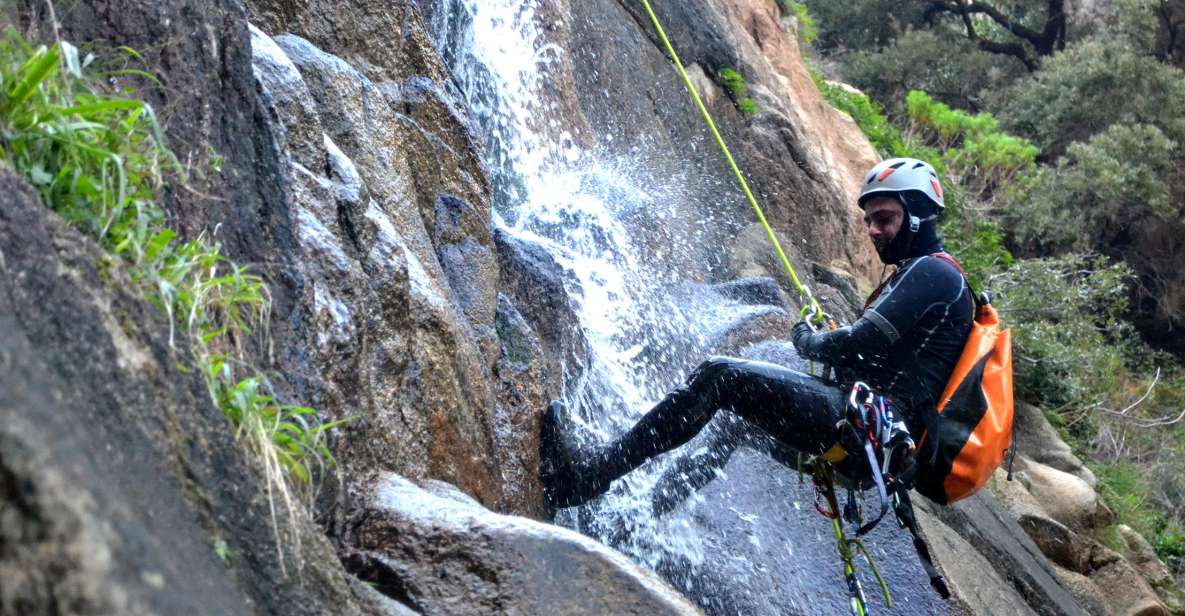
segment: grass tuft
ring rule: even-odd
[[[740,111],[746,115],[752,115],[759,111],[758,105],[752,99],[747,96],[747,87],[744,79],[742,75],[736,71],[730,68],[724,68],[719,71],[719,78],[721,85]]]
[[[327,431],[341,422],[322,423],[312,408],[279,403],[267,377],[247,361],[244,346],[256,335],[264,347],[271,302],[265,282],[246,267],[235,264],[222,254],[221,245],[202,236],[183,242],[167,225],[157,198],[169,176],[184,182],[182,167],[166,147],[152,107],[124,92],[114,95],[104,92],[103,78],[113,75],[138,75],[154,82],[153,76],[135,69],[100,72],[92,55],[81,57],[78,49],[66,42],[34,48],[10,28],[0,39],[0,162],[31,181],[45,204],[121,259],[141,294],[169,318],[171,347],[182,337],[189,354],[188,367],[204,376],[211,398],[234,426],[238,440],[255,454],[265,472],[273,525],[283,568],[282,539],[276,519],[276,502],[280,501],[294,520],[297,499],[289,485],[298,487],[311,499],[313,480],[335,463],[326,443]],[[121,50],[131,60],[139,57],[133,50]]]

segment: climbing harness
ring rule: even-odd
[[[838,425],[841,431],[841,442],[811,461],[812,477],[816,493],[816,509],[831,521],[849,590],[852,614],[862,616],[869,613],[864,594],[855,573],[853,546],[863,554],[881,587],[887,607],[892,608],[891,595],[872,557],[860,539],[878,524],[890,507],[889,493],[896,493],[914,473],[913,454],[916,448],[904,422],[896,417],[890,401],[863,382],[856,382],[849,393],[846,416]],[[879,512],[872,520],[865,522],[853,489],[849,489],[848,498],[841,515],[835,491],[834,466],[846,458],[849,451],[862,453],[869,466],[870,475],[879,499]],[[841,519],[857,526],[853,537],[848,537],[842,527]],[[907,465],[905,473],[898,473],[898,466]]]
[[[822,310],[807,286],[800,281],[797,275],[738,166],[718,130],[715,123],[683,66],[648,0],[641,1],[659,37],[663,43],[669,56],[678,70],[683,82],[703,117],[708,127],[751,206],[797,290],[804,306],[811,306],[813,315],[819,315],[820,320],[815,322],[816,325],[821,323]]]
[[[902,480],[895,474],[899,465],[907,464],[907,469],[901,475],[907,474],[911,479],[916,469],[913,454],[916,448],[904,422],[896,417],[887,398],[875,392],[863,382],[858,382],[853,385],[849,399],[844,429],[844,434],[857,441],[848,445],[849,450],[855,449],[862,450],[867,460],[880,503],[880,511],[873,520],[859,527],[855,534],[862,536],[871,530],[887,513],[889,506],[889,492],[895,492]],[[855,499],[850,499],[851,504],[855,506]]]
[[[893,412],[891,401],[861,382],[856,382],[849,396],[846,418],[840,422],[842,440],[826,452],[807,461],[816,493],[816,510],[831,521],[849,592],[851,612],[854,616],[865,616],[870,613],[864,593],[856,574],[853,548],[864,556],[881,588],[886,607],[892,609],[892,599],[887,585],[870,553],[860,539],[875,527],[885,515],[891,502],[900,527],[909,531],[923,568],[929,577],[931,585],[944,599],[950,596],[945,580],[934,565],[927,545],[921,536],[908,492],[917,469],[914,457],[916,447],[905,425]],[[847,501],[841,513],[835,487],[835,465],[847,458],[849,451],[862,451],[869,465],[870,474],[878,495],[880,508],[875,518],[865,523],[854,489],[849,489]],[[843,531],[842,520],[857,527],[851,538]]]

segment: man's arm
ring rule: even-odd
[[[801,356],[841,367],[856,368],[886,361],[889,348],[911,329],[926,311],[937,305],[946,306],[955,305],[965,289],[962,274],[946,261],[932,257],[922,257],[910,264],[897,281],[890,285],[864,313],[850,326],[831,331],[812,332],[806,322],[800,322],[793,328],[793,343]]]
[[[813,331],[805,321],[801,321],[794,326],[792,333],[793,344],[802,357],[839,367],[851,368],[885,361],[891,342],[879,327],[867,318],[861,316],[856,322],[849,326],[829,331]]]

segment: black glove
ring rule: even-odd
[[[801,320],[792,327],[792,341],[795,348],[800,354],[802,354],[814,332],[806,320]]]

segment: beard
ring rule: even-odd
[[[913,243],[913,233],[903,226],[895,235],[892,239],[887,239],[883,237],[873,241],[874,247],[882,263],[889,265],[897,264],[908,257]]]
[[[882,263],[891,264],[895,262],[893,246],[893,240],[880,237],[871,241]]]

